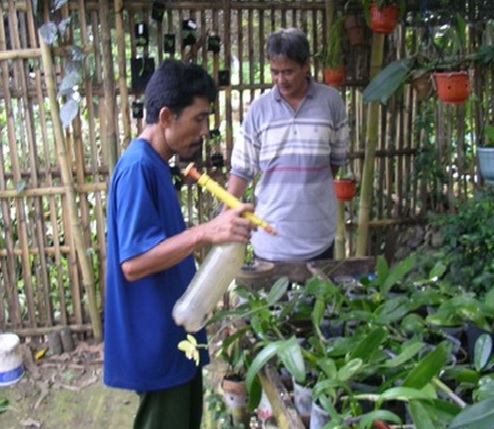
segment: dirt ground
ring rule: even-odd
[[[102,345],[92,345],[83,342],[78,344],[74,352],[50,356],[36,357],[26,344],[22,345],[25,374],[16,384],[0,387],[0,404],[2,399],[8,399],[8,409],[0,415],[0,429],[75,429],[79,428],[92,429],[130,429],[137,406],[137,396],[132,392],[108,388],[102,384]]]

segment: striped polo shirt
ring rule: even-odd
[[[337,216],[337,205],[332,182],[331,164],[340,166],[346,163],[349,136],[345,105],[339,93],[332,87],[317,83],[310,79],[308,92],[296,111],[282,98],[276,86],[253,101],[249,108],[234,146],[231,163],[231,174],[249,181],[258,176],[255,192],[257,214],[272,225],[279,234],[274,237],[260,229],[253,234],[251,242],[257,257],[273,261],[294,261],[311,259],[324,251],[332,244],[336,232]]]

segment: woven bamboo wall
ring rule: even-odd
[[[220,181],[225,182],[234,135],[252,98],[271,86],[264,46],[266,35],[281,27],[297,26],[307,33],[314,54],[323,46],[327,18],[324,2],[234,2],[226,1],[166,2],[162,21],[153,18],[153,1],[69,1],[57,12],[50,9],[50,2],[38,0],[35,12],[31,1],[0,0],[3,18],[0,29],[0,330],[13,330],[24,335],[38,335],[61,326],[70,326],[73,330],[101,335],[100,319],[104,301],[105,251],[105,196],[112,167],[133,136],[143,128],[143,119],[133,117],[131,106],[142,99],[142,90],[133,88],[131,58],[153,58],[156,66],[166,57],[183,58],[201,63],[218,80],[220,75],[229,74],[230,82],[222,85],[211,122],[211,130],[219,130],[222,137],[219,145],[205,145],[202,157],[196,160]],[[381,113],[380,144],[377,156],[373,221],[377,226],[415,222],[427,209],[444,210],[453,194],[466,192],[475,176],[476,167],[465,144],[465,115],[480,117],[474,108],[440,106],[434,99],[421,103],[412,88],[407,88],[404,103],[391,102]],[[352,136],[352,168],[358,176],[365,149],[366,107],[361,98],[361,91],[368,80],[369,44],[356,48],[347,47],[347,62],[350,73],[342,93],[347,102]],[[71,45],[79,46],[86,54],[82,62],[82,79],[77,85],[78,111],[69,128],[61,128],[57,109],[67,101],[50,90],[50,81],[57,88],[70,70]],[[184,183],[178,193],[184,204],[184,214],[191,223],[206,220],[214,212],[215,202],[191,183]],[[420,119],[427,123],[427,114],[438,131],[432,158],[423,162],[426,167],[435,167],[438,171],[416,166],[420,149],[431,145],[430,134],[418,125]],[[67,26],[53,46],[42,46],[38,31],[43,22],[53,21],[59,24],[69,19]],[[388,60],[404,49],[404,27],[388,39]],[[476,82],[476,97],[491,99],[492,77],[492,73]],[[197,43],[191,46],[184,44],[183,21],[195,20]],[[147,24],[149,45],[138,46],[134,28],[141,23]],[[227,166],[212,169],[210,153],[218,150],[223,153]],[[220,36],[221,47],[218,53],[207,50],[209,36]],[[171,53],[164,50],[165,35],[175,35],[175,52]],[[317,80],[322,81],[322,67],[314,60],[313,73]],[[355,217],[356,202],[347,206],[350,221]],[[385,237],[376,234],[377,250]],[[185,160],[173,160],[181,167]],[[53,106],[53,97],[60,103]]]

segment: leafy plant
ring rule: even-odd
[[[328,32],[327,41],[322,50],[315,57],[320,60],[324,67],[328,69],[336,69],[343,64],[344,57],[342,45],[342,34],[344,21],[344,17],[342,16],[336,18]]]
[[[65,100],[60,109],[60,118],[64,127],[69,127],[72,121],[76,117],[79,107],[79,96],[77,90],[78,85],[83,81],[83,62],[85,58],[85,51],[79,46],[73,45],[66,48],[69,54],[68,58],[65,58],[63,67],[65,74],[59,85],[58,92],[58,97]],[[61,40],[71,21],[69,17],[57,23],[50,21],[45,23],[39,28],[39,32],[45,43],[53,46],[57,40]],[[60,10],[64,4],[68,3],[68,0],[56,0],[53,11]]]

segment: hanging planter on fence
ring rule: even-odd
[[[132,91],[136,92],[140,91],[144,91],[149,80],[154,72],[155,66],[154,58],[148,57],[143,58],[141,57],[131,57],[131,87]]]
[[[324,76],[324,80],[327,85],[338,86],[342,86],[345,82],[345,76],[346,78],[344,66],[343,64],[338,67],[338,68],[334,69],[330,69],[326,68],[323,70]]]
[[[214,53],[219,53],[220,51],[221,45],[221,41],[219,35],[213,34],[209,36],[208,35],[207,44],[207,50]]]
[[[398,5],[396,4],[383,5],[380,10],[375,2],[370,5],[370,27],[374,32],[379,33],[387,34],[393,31],[397,24],[399,19],[400,10]]]
[[[443,102],[447,104],[461,104],[468,98],[470,91],[469,75],[467,71],[455,71],[451,72],[439,72],[433,73],[434,83],[438,98]]]
[[[230,71],[228,70],[222,70],[218,71],[218,86],[221,87],[229,86],[230,84]]]
[[[192,19],[187,19],[182,21],[183,42],[183,46],[195,45],[197,39],[196,36],[197,25],[195,21]]]
[[[336,196],[339,201],[350,201],[355,196],[356,192],[356,180],[353,178],[349,178],[345,179],[335,179],[333,180]]]
[[[157,2],[153,2],[152,9],[152,13],[151,15],[153,19],[159,22],[163,21],[163,17],[165,9],[165,4],[163,3]]]
[[[163,48],[165,53],[168,53],[172,55],[175,53],[175,43],[176,41],[175,34],[166,34],[164,35],[164,39]]]
[[[144,103],[141,101],[137,100],[132,102],[132,117],[135,119],[142,119],[144,116]]]
[[[144,23],[137,23],[139,24],[135,24],[135,28],[134,35],[135,33],[136,46],[140,47],[144,47],[148,45],[149,41],[149,33],[147,25]]]
[[[365,44],[365,23],[362,17],[354,14],[345,16],[344,28],[348,37],[349,42],[351,46],[357,46]]]

